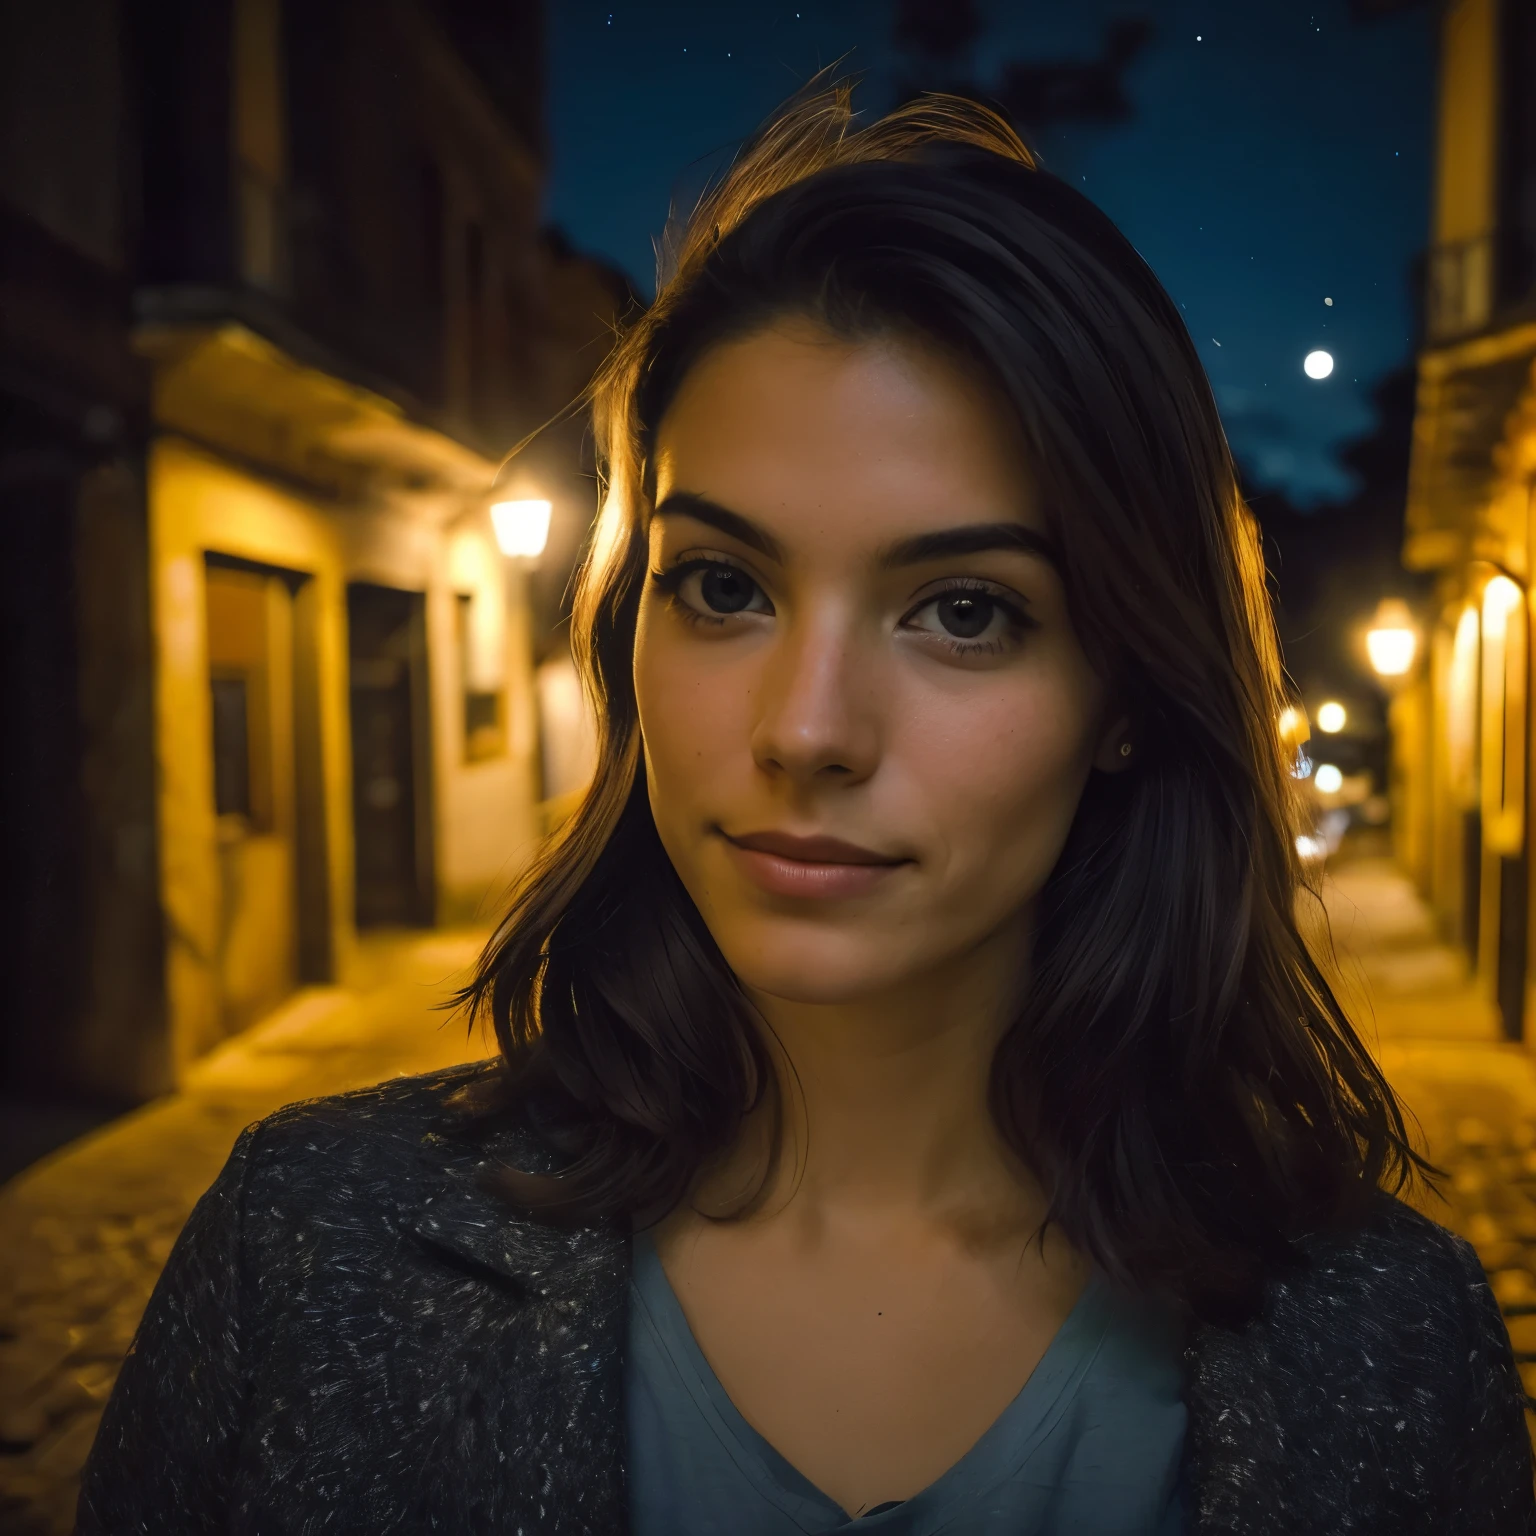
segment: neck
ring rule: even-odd
[[[783,1150],[759,1210],[810,1227],[854,1221],[864,1228],[917,1222],[1000,1236],[1036,1225],[1046,1205],[1037,1181],[996,1132],[986,1100],[991,1059],[1017,996],[1017,935],[1007,935],[935,974],[906,979],[882,994],[833,1003],[813,1003],[753,993],[781,1091]],[[769,1102],[749,1122],[716,1190],[759,1174],[775,1107]]]

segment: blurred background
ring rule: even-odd
[[[1530,1069],[1530,536],[1536,443],[1536,0],[1074,0],[651,0],[0,0],[0,1183],[0,1530],[64,1531],[96,1416],[170,1242],[243,1124],[281,1103],[488,1054],[494,1045],[439,1009],[484,941],[500,895],[585,782],[593,748],[567,645],[569,582],[597,505],[590,438],[577,399],[622,323],[654,295],[654,242],[773,106],[827,64],[857,74],[867,113],[933,88],[972,94],[1005,111],[1044,161],[1116,218],[1175,296],[1210,375],[1266,549],[1292,698],[1277,722],[1306,810],[1296,839],[1323,892],[1310,922],[1366,1035],[1455,1179],[1437,1215],[1478,1243],[1528,1371],[1536,1363],[1536,1088]]]

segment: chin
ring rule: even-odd
[[[836,927],[801,923],[764,925],[751,923],[729,926],[716,937],[723,956],[744,989],[794,1003],[830,1005],[845,1004],[878,995],[903,984],[922,963],[909,945],[901,953],[901,964],[894,964],[891,935],[839,931]]]

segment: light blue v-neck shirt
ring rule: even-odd
[[[1186,1526],[1178,1477],[1185,1426],[1181,1331],[1172,1318],[1148,1303],[1119,1293],[1096,1271],[1024,1387],[975,1445],[934,1482],[904,1502],[883,1505],[855,1520],[792,1466],[737,1411],[697,1345],[648,1235],[635,1238],[626,1378],[629,1498],[632,1536],[813,1536],[855,1524],[881,1536],[1179,1536]]]

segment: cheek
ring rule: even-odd
[[[686,822],[707,785],[718,781],[725,763],[740,754],[751,682],[729,665],[725,648],[699,644],[647,598],[642,603],[637,626],[633,673],[637,708],[658,821]]]
[[[900,752],[915,791],[928,808],[941,845],[945,879],[998,889],[1000,900],[1024,899],[1036,892],[1053,866],[1068,833],[1092,763],[1096,684],[1091,677],[1046,675],[996,681],[996,685],[928,699],[905,714]]]

